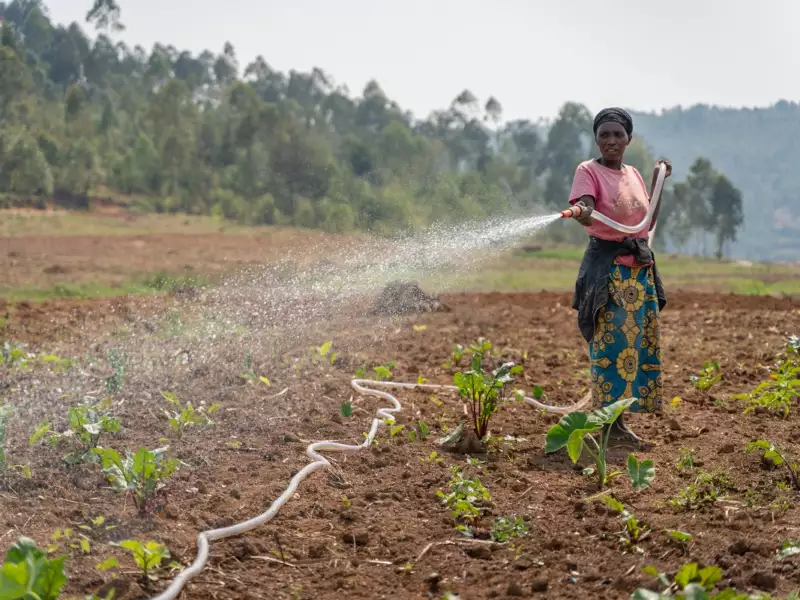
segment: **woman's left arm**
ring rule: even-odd
[[[659,171],[659,167],[662,163],[666,165],[666,172],[665,177],[669,177],[672,172],[672,167],[670,162],[665,159],[659,159],[657,162],[652,175],[649,198],[651,202]],[[661,208],[661,198],[653,215],[653,218],[649,227],[649,231],[653,230],[658,219]],[[662,194],[663,196],[663,189]]]

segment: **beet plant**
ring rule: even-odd
[[[32,539],[21,537],[8,551],[4,561],[0,566],[0,598],[7,600],[57,600],[67,580],[64,570],[65,556],[49,559],[46,551],[37,547],[36,543]]]
[[[492,415],[498,410],[500,403],[508,399],[506,385],[513,382],[513,376],[522,372],[523,367],[510,362],[503,363],[494,370],[487,371],[484,366],[484,362],[490,357],[492,346],[491,342],[482,340],[470,347],[471,355],[470,370],[454,373],[454,383],[460,395],[465,401],[474,433],[479,440],[485,440],[489,432],[489,422]]]
[[[600,409],[588,413],[577,411],[567,414],[547,432],[545,449],[545,453],[551,453],[566,447],[569,456],[573,463],[577,463],[585,449],[595,462],[595,472],[597,476],[599,486],[601,490],[608,481],[606,455],[611,426],[627,408],[636,402],[636,398],[623,399]],[[594,437],[594,433],[599,433],[599,441]],[[643,473],[641,482],[647,479]],[[653,468],[651,462],[647,469]]]

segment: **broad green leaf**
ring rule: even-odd
[[[584,432],[581,430],[576,430],[571,433],[568,439],[566,447],[567,447],[568,454],[573,463],[577,463],[580,458],[582,452],[584,441],[583,443]]]
[[[631,597],[631,600],[672,600],[672,596],[667,595],[663,595],[657,592],[642,588],[635,591]]]
[[[33,588],[33,592],[42,600],[57,600],[63,587],[67,582],[67,578],[64,572],[64,562],[66,557],[63,556],[52,560],[45,561],[42,565],[40,569]]]
[[[708,594],[706,590],[702,585],[696,584],[690,584],[683,589],[682,595],[684,600],[709,600]]]
[[[564,447],[569,443],[570,437],[574,432],[581,432],[581,436],[587,434],[591,433],[601,428],[601,424],[595,422],[591,422],[587,414],[582,412],[574,412],[566,415],[555,425],[547,432],[545,451],[547,453],[554,452]]]
[[[670,529],[664,531],[668,535],[675,541],[683,543],[690,541],[694,538],[691,534],[677,530],[668,530]]]
[[[635,398],[629,398],[627,399],[617,401],[607,406],[589,413],[588,419],[601,425],[610,424],[614,423],[619,417],[623,411],[632,405],[638,400]]]
[[[644,460],[640,462],[635,455],[629,454],[627,462],[628,473],[630,477],[634,489],[639,489],[649,487],[655,477],[655,470],[653,461],[650,459]]]
[[[30,437],[28,441],[29,446],[33,446],[41,440],[50,430],[50,425],[48,421],[44,421],[38,426],[34,432]]]
[[[540,386],[537,385],[533,387],[532,393],[532,397],[537,400],[541,399],[543,397],[544,393],[544,388]]]
[[[452,433],[439,439],[437,443],[440,445],[444,445],[454,443],[458,441],[461,438],[465,423],[461,422]]]

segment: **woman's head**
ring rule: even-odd
[[[600,111],[594,118],[593,129],[597,145],[605,162],[621,162],[626,148],[631,139],[633,128],[632,116],[622,108],[607,108]]]

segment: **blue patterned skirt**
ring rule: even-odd
[[[598,312],[595,333],[589,345],[591,364],[591,383],[595,408],[608,405],[618,400],[634,397],[638,399],[628,410],[634,412],[660,413],[662,404],[662,384],[659,312],[652,267],[628,267],[613,263],[610,273],[609,299],[606,305]]]

